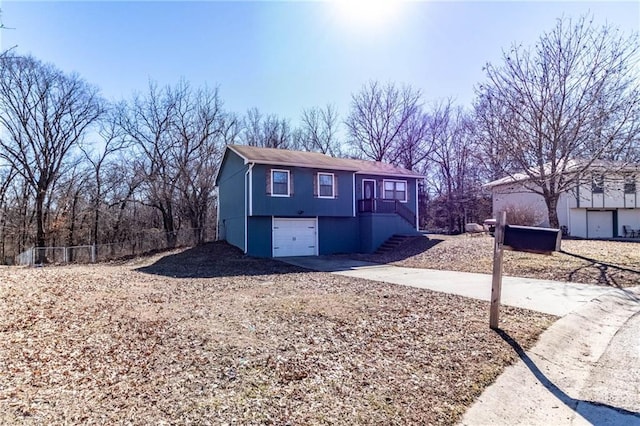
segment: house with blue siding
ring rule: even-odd
[[[215,181],[218,191],[218,238],[240,248],[248,255],[259,257],[303,256],[348,253],[372,253],[393,235],[418,235],[418,183],[423,177],[414,172],[385,163],[361,160],[336,158],[319,153],[236,145],[228,145]]]

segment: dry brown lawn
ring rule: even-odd
[[[489,303],[417,289],[304,271],[275,261],[246,258],[225,244],[216,243],[193,249],[114,264],[34,268],[0,267],[0,424],[368,424],[453,424],[481,391],[517,356],[509,344],[488,326]],[[504,331],[526,349],[555,318],[526,310],[504,307],[501,318]]]
[[[548,255],[533,254],[521,252],[505,251],[503,264],[505,275],[521,277],[546,279],[620,287],[640,285],[640,243],[596,240],[569,240],[561,241],[561,251]],[[466,234],[455,236],[431,235],[427,238],[416,238],[390,254],[359,256],[368,260],[385,263],[393,263],[401,266],[483,273],[492,273],[494,239],[487,235],[471,235]]]

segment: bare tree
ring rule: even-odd
[[[146,193],[144,202],[158,210],[162,214],[163,227],[166,233],[167,244],[171,247],[175,246],[176,240],[175,204],[176,200],[176,188],[175,184],[178,178],[179,169],[174,163],[171,151],[179,148],[179,143],[171,138],[172,121],[177,114],[177,105],[176,94],[168,87],[160,90],[155,83],[150,82],[148,92],[145,97],[136,95],[120,118],[120,123],[125,133],[135,148],[134,164],[139,174],[143,176],[142,186]]]
[[[118,124],[118,118],[124,105],[111,108],[100,123],[98,134],[101,140],[100,150],[92,149],[88,147],[81,147],[83,153],[87,162],[90,164],[93,177],[92,196],[93,217],[91,231],[91,244],[96,245],[98,241],[100,218],[100,213],[104,203],[104,180],[105,168],[109,168],[109,161],[114,154],[128,147],[123,134],[122,129]]]
[[[580,177],[597,159],[623,160],[622,155],[628,153],[640,134],[640,91],[638,77],[638,51],[640,47],[637,34],[625,39],[616,29],[609,26],[597,27],[585,17],[575,22],[570,19],[559,19],[553,31],[543,34],[533,49],[515,46],[503,54],[503,64],[496,66],[488,63],[485,69],[488,81],[478,87],[477,116],[487,139],[496,144],[488,149],[492,152],[501,152],[513,167],[504,171],[513,177],[515,170],[526,175],[528,188],[542,196],[546,202],[551,226],[558,227],[557,204],[560,194],[572,188]]]
[[[88,185],[92,176],[85,163],[78,161],[70,162],[70,167],[56,180],[51,190],[51,195],[47,198],[46,213],[49,244],[53,246],[65,245],[69,247],[76,245],[80,241],[85,241],[89,238],[91,205]],[[69,260],[73,261],[75,253],[71,249]],[[81,160],[84,158],[80,157],[75,160]]]
[[[117,152],[109,162],[108,167],[104,168],[104,177],[102,181],[104,185],[102,192],[105,205],[107,209],[108,217],[104,217],[106,224],[103,228],[103,239],[110,242],[119,242],[131,237],[140,222],[135,213],[139,213],[135,208],[137,204],[136,196],[144,180],[141,168],[132,166],[130,157],[131,153],[127,150]],[[114,254],[115,248],[112,244],[110,254]]]
[[[13,183],[17,172],[14,168],[9,165],[0,165],[0,264],[4,263],[7,234],[8,199],[9,199],[8,193],[9,189]]]
[[[214,179],[218,167],[222,159],[222,155],[225,144],[233,142],[236,125],[234,116],[228,115],[223,111],[217,90],[201,89],[191,93],[188,87],[182,87],[183,93],[178,97],[177,108],[177,115],[174,122],[174,138],[180,142],[175,160],[180,169],[177,184],[180,197],[180,209],[184,217],[189,221],[197,243],[204,243],[206,235],[205,230],[208,214],[213,204],[212,200],[215,183]]]
[[[436,204],[440,206],[439,216],[446,218],[446,226],[450,231],[459,232],[464,231],[464,224],[470,220],[479,220],[481,215],[484,215],[480,181],[478,171],[480,163],[472,126],[472,121],[462,108],[454,106],[451,99],[434,105],[429,114],[429,125],[427,131],[433,141],[433,149],[429,156],[430,164],[424,172],[428,177],[429,186],[435,193]]]
[[[271,114],[264,117],[256,107],[248,110],[243,122],[242,140],[244,144],[251,146],[284,149],[288,149],[292,147],[292,132],[288,120],[276,116]]]
[[[91,125],[100,117],[103,111],[102,102],[98,95],[98,91],[76,75],[67,75],[50,65],[44,64],[32,57],[8,56],[3,58],[0,70],[0,125],[4,133],[0,141],[0,157],[12,165],[31,187],[35,195],[36,245],[40,247],[45,246],[44,205],[48,193],[73,149],[82,139]]]
[[[301,148],[307,151],[318,152],[336,157],[341,156],[341,150],[340,143],[337,137],[339,123],[338,118],[338,113],[335,107],[329,104],[324,108],[312,108],[303,110],[301,121],[302,121],[299,137],[299,143]]]
[[[151,82],[148,94],[144,97],[137,96],[129,106],[121,121],[124,130],[133,143],[137,151],[136,164],[142,179],[141,187],[145,192],[142,202],[155,208],[160,212],[168,246],[175,246],[180,222],[185,217],[193,227],[199,229],[198,241],[202,242],[204,238],[204,227],[213,191],[213,179],[225,142],[231,142],[227,138],[236,132],[235,117],[224,114],[217,90],[203,89],[193,90],[187,82],[181,81],[176,86],[159,89]]]
[[[272,148],[283,149],[287,149],[291,147],[291,129],[287,119],[277,117],[276,115],[269,115],[265,117],[263,124],[263,141],[262,146]]]
[[[399,160],[402,151],[401,146],[402,136],[414,115],[418,113],[420,105],[420,92],[408,86],[398,88],[392,83],[383,86],[377,82],[373,81],[367,84],[357,93],[352,95],[351,110],[345,122],[350,138],[349,142],[352,148],[359,156],[376,161],[385,161],[396,164]]]
[[[400,139],[398,149],[398,163],[408,170],[417,170],[420,164],[424,163],[429,157],[435,146],[435,139],[436,133],[430,131],[430,124],[431,118],[420,109],[416,113],[411,116],[401,130],[399,137]]]
[[[262,116],[257,108],[250,108],[247,112],[243,120],[242,140],[245,145],[252,146],[262,146],[263,142],[262,127]]]

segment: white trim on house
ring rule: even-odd
[[[219,187],[214,187],[214,190],[217,192],[216,197],[216,224],[217,222],[216,231],[216,241],[220,241],[220,226],[221,222],[220,217],[220,192]]]
[[[416,224],[416,230],[419,230],[419,200],[418,196],[419,194],[418,187],[418,183],[416,179],[415,186],[415,202],[416,210],[415,214],[416,220],[415,226]]]
[[[332,199],[336,198],[335,195],[336,191],[335,184],[335,177],[334,173],[324,172],[318,172],[316,177],[317,181],[318,194],[318,198],[328,199]],[[325,196],[321,195],[321,187],[320,176],[322,175],[327,176],[331,176],[331,188],[332,194],[329,196]]]
[[[273,197],[290,197],[291,195],[291,174],[290,170],[282,169],[270,169],[271,177],[271,194],[269,194]],[[287,175],[287,193],[285,194],[275,194],[274,191],[274,172],[285,172]]]
[[[249,182],[248,178],[250,174],[251,169],[250,167],[245,171],[244,184],[244,254],[248,253],[248,188]]]
[[[249,171],[248,169],[249,175],[248,193],[248,197],[249,207],[248,216],[253,216],[253,189],[252,191],[253,185],[253,174],[252,170],[255,165],[255,163],[251,163],[250,165],[249,163]]]
[[[353,217],[356,217],[356,183],[355,174],[356,173],[352,174],[352,184],[353,188],[352,195],[353,201],[352,205],[352,209]]]
[[[398,200],[399,201],[403,203],[407,203],[408,201],[408,183],[406,180],[392,179],[384,179],[383,181],[382,194],[382,198],[385,200],[397,200],[394,196],[394,198],[387,198],[385,197],[386,189],[386,183],[388,182],[399,183],[403,183],[404,185],[404,196],[405,194],[404,200]],[[394,194],[397,192],[394,184]]]

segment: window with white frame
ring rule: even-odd
[[[290,197],[290,172],[287,170],[280,170],[273,169],[271,172],[271,195],[275,196]]]
[[[391,200],[398,200],[402,202],[407,202],[407,181],[389,180],[384,180],[383,185],[383,198]]]
[[[318,181],[318,198],[335,198],[334,181],[334,175],[331,173],[318,173],[317,177]]]

